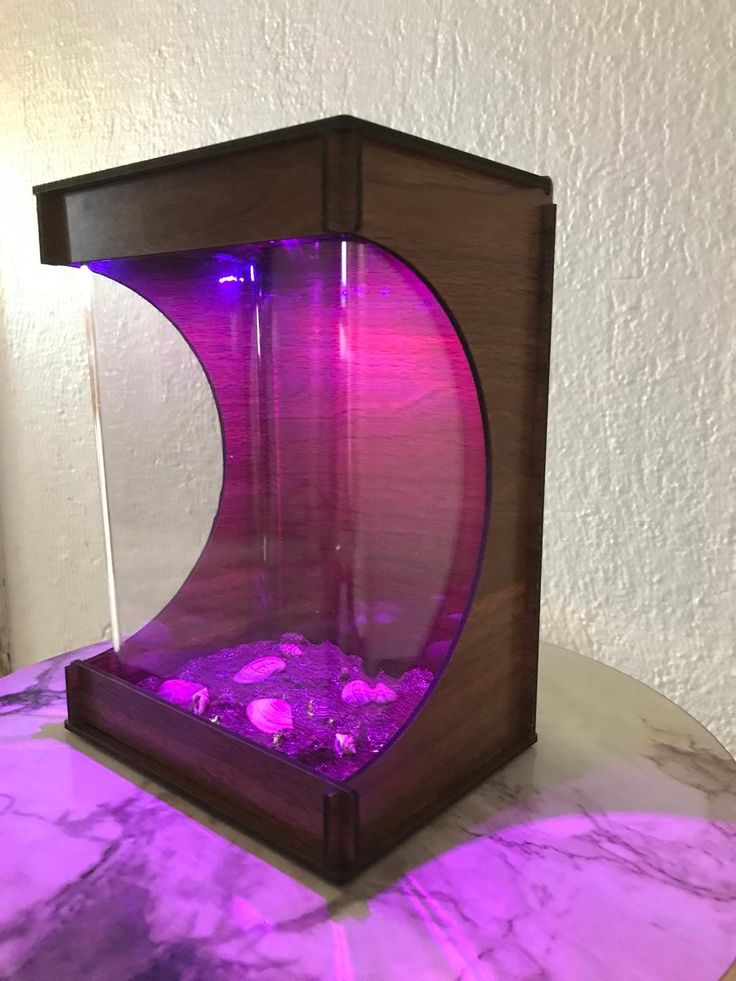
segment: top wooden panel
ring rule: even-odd
[[[362,176],[362,147],[365,140],[402,149],[449,164],[458,175],[485,175],[507,183],[552,191],[549,179],[348,116],[340,116],[36,187],[42,262],[53,264],[80,263],[96,259],[151,254],[273,239],[317,235],[331,232],[358,233],[361,226]]]

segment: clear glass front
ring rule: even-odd
[[[131,680],[145,690],[240,736],[281,752],[332,778],[345,779],[371,761],[405,725],[448,660],[469,605],[484,531],[487,464],[481,412],[469,361],[449,318],[427,285],[394,256],[365,241],[331,237],[92,262],[95,366],[114,643]]]

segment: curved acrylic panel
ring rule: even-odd
[[[218,506],[222,483],[222,449],[218,411],[208,380],[187,341],[153,305],[112,280],[94,275],[91,284],[91,304],[96,324],[96,385],[99,398],[106,459],[106,504],[111,526],[110,543],[113,585],[111,620],[113,640],[127,640],[148,624],[182,587],[205,546]]]
[[[144,674],[142,687],[262,745],[274,747],[327,776],[345,778],[370,761],[405,725],[448,659],[469,602],[484,531],[487,462],[482,419],[475,383],[463,346],[449,318],[427,285],[395,257],[366,241],[329,237],[93,263],[92,268],[140,293],[177,326],[198,358],[215,394],[222,428],[224,471],[219,508],[205,548],[184,585],[148,625],[121,645],[121,660]],[[194,410],[183,397],[180,411],[187,421]],[[143,471],[137,476],[155,493],[155,485]],[[118,579],[119,602],[129,586]],[[112,537],[123,535],[112,516]]]

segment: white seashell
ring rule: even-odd
[[[359,705],[370,704],[373,700],[373,692],[369,684],[362,680],[354,680],[347,683],[343,688],[341,694],[342,701],[348,704]]]
[[[379,705],[384,705],[396,700],[398,696],[393,690],[384,684],[380,683],[373,687],[363,680],[355,680],[347,683],[342,690],[341,698],[346,704],[363,705],[373,703]]]
[[[285,700],[271,698],[252,700],[247,706],[247,715],[252,724],[262,732],[272,734],[293,728],[293,723],[291,707]]]
[[[201,717],[205,712],[209,703],[209,695],[207,687],[203,687],[193,695],[191,702],[194,714]]]
[[[162,683],[157,692],[158,696],[169,702],[178,706],[192,711],[197,715],[202,715],[206,709],[209,702],[209,693],[207,688],[197,683],[180,679],[170,679]]]
[[[291,643],[281,643],[279,647],[280,652],[286,656],[300,656],[304,653],[301,648],[295,644]]]
[[[378,683],[373,690],[373,703],[380,705],[387,704],[396,701],[398,695],[389,687],[382,683]]]
[[[340,756],[346,757],[347,756],[354,755],[356,750],[354,739],[350,734],[336,733],[333,746],[334,746],[334,751]]]
[[[265,680],[271,676],[283,670],[286,666],[286,662],[278,657],[269,656],[257,659],[245,665],[233,678],[234,682],[241,684],[250,684]]]

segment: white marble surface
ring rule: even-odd
[[[27,668],[0,681],[0,977],[5,981],[216,981],[254,977],[263,981],[429,981],[449,979],[533,979],[537,981],[716,981],[736,957],[736,763],[698,723],[658,694],[602,664],[547,646],[541,660],[539,743],[346,888],[331,887],[64,731],[63,666],[70,655]]]

